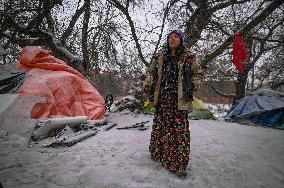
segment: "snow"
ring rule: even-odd
[[[2,94],[1,96],[0,111],[0,115],[17,97],[17,94]]]
[[[128,108],[129,110],[130,108],[134,109],[134,105],[140,102],[135,98],[135,97],[131,95],[128,95],[124,97],[119,101],[114,101],[114,102],[111,107],[112,108],[110,108],[112,112],[122,111],[123,110]]]
[[[137,99],[135,97],[131,95],[126,95],[128,96],[123,97],[123,101],[124,100],[132,101]]]
[[[205,103],[205,106],[213,113],[215,117],[224,117],[226,116],[228,112],[231,107],[230,105],[226,104],[215,104]]]
[[[141,188],[164,187],[180,188],[185,187],[231,187],[268,187],[279,188],[284,186],[284,132],[276,129],[242,125],[213,120],[190,120],[191,140],[191,154],[188,169],[188,176],[184,179],[179,178],[162,167],[160,163],[151,160],[148,150],[153,116],[133,113],[128,111],[109,113],[108,120],[111,124],[115,122],[119,124],[106,132],[102,126],[96,135],[80,142],[70,147],[48,148],[43,147],[44,142],[29,142],[29,136],[35,121],[28,118],[30,107],[25,107],[21,102],[22,108],[12,103],[0,116],[0,180],[4,188],[36,188],[40,187],[55,188],[59,187],[74,188],[82,187],[87,188],[120,188],[137,187]],[[149,128],[143,131],[136,129],[119,130],[115,128],[131,125],[143,121],[151,121],[145,125]],[[28,99],[22,99],[25,103]]]

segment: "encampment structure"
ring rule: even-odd
[[[0,67],[0,94],[14,94],[16,100],[18,94],[20,96],[32,96],[41,97],[45,100],[37,103],[36,103],[31,112],[31,118],[38,119],[60,117],[86,116],[91,120],[96,120],[104,118],[105,113],[104,100],[100,94],[89,82],[83,75],[59,59],[51,56],[52,52],[36,47],[28,46],[23,48],[20,54],[19,61],[14,63],[2,65]],[[10,101],[2,110],[14,101]],[[14,99],[10,97],[9,99]]]
[[[244,97],[234,109],[226,116],[225,120],[242,124],[250,124],[266,126],[273,127],[281,129],[284,129],[284,93],[282,92],[265,89],[255,91],[248,95]]]

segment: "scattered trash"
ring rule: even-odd
[[[146,122],[142,122],[136,123],[133,125],[122,127],[117,128],[118,130],[125,129],[132,129],[135,128],[133,129],[137,128],[142,131],[148,129],[148,127],[145,127],[145,123],[146,124],[150,121],[144,121]]]
[[[37,123],[33,134],[31,138],[35,141],[41,139],[46,138],[51,134],[49,133],[55,130],[59,130],[63,128],[67,125],[71,127],[72,128],[87,120],[89,118],[86,116],[77,116],[75,117],[71,117],[57,118],[42,120],[38,122]]]
[[[113,104],[114,107],[110,110],[113,112],[116,112],[126,110],[130,110],[132,112],[137,112],[135,113],[142,112],[143,110],[143,101],[141,104],[141,101],[136,99],[135,97],[131,95],[128,95],[124,97],[119,101],[115,101]]]
[[[94,135],[98,133],[97,127],[104,125],[108,123],[106,118],[99,120],[87,120],[87,116],[79,116],[75,117],[70,117],[60,118],[48,119],[42,120],[37,122],[35,129],[30,141],[37,141],[49,137],[54,137],[56,140],[51,143],[45,144],[44,147],[54,147],[65,146],[69,147],[89,137]]]
[[[50,144],[45,145],[44,147],[58,147],[62,146],[65,147],[69,147],[85,139],[95,135],[98,133],[98,130],[94,129],[96,130],[82,131],[75,133],[75,135],[70,137],[59,139],[58,139]]]
[[[89,128],[98,127],[103,125],[107,125],[108,123],[107,118],[102,118],[104,119],[96,120],[88,120],[82,123],[84,125],[88,126]]]
[[[113,123],[104,127],[104,131],[107,131],[116,126],[117,126],[117,123]]]
[[[69,137],[74,135],[74,132],[68,125],[66,126],[62,129],[56,134],[55,138],[60,139],[67,139]]]

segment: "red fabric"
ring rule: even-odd
[[[31,117],[37,119],[53,117],[76,116],[88,116],[89,119],[102,119],[105,114],[104,99],[99,93],[88,81],[82,74],[69,66],[64,62],[56,58],[48,56],[53,52],[34,47],[28,46],[21,51],[19,60],[20,62],[19,67],[21,68],[29,74],[19,91],[19,95],[24,95],[41,96],[46,98],[46,103],[37,103],[34,107],[31,113]]]
[[[242,36],[240,32],[238,32],[235,37],[233,43],[233,64],[235,65],[237,70],[242,73],[244,71],[243,62],[247,59],[248,55],[247,51],[244,44]]]

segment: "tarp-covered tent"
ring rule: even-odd
[[[252,124],[281,128],[281,122],[283,118],[284,108],[284,93],[270,90],[258,90],[244,97],[234,109],[226,116],[225,120],[238,123],[245,124],[254,123]]]
[[[39,96],[45,98],[45,102],[36,103],[31,113],[31,118],[39,119],[43,118],[71,116],[86,116],[91,120],[103,118],[105,114],[104,99],[82,74],[69,66],[64,62],[54,57],[50,56],[53,52],[36,47],[27,46],[20,52],[19,62],[5,65],[1,65],[0,72],[1,72],[0,79],[0,90],[1,94],[6,93],[15,93],[21,96]]]

